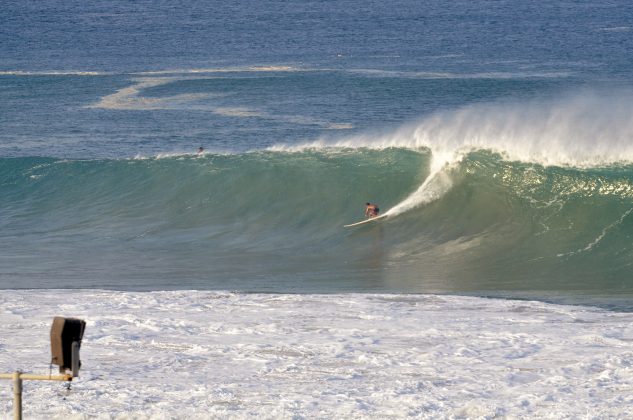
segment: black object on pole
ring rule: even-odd
[[[55,317],[51,329],[51,344],[52,364],[58,365],[61,373],[73,369],[73,362],[72,358],[73,350],[73,342],[76,342],[78,348],[80,346],[86,323],[82,320],[73,318]],[[77,369],[80,365],[78,359],[75,363]]]

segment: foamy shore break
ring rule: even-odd
[[[627,418],[633,404],[633,313],[622,313],[587,307],[565,306],[534,302],[446,296],[347,294],[326,295],[244,294],[224,292],[179,291],[157,292],[67,291],[55,290],[0,291],[3,311],[0,315],[0,366],[3,373],[19,369],[35,373],[49,373],[49,330],[54,315],[85,318],[87,326],[81,351],[83,366],[69,393],[60,383],[27,381],[24,387],[24,418],[304,418],[375,418],[396,417],[439,418],[594,418]],[[1,381],[0,385],[1,417],[10,418],[12,400],[11,381]]]

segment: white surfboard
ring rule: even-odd
[[[386,214],[371,218],[358,222],[352,224],[344,225],[344,227],[353,227],[365,224],[376,221],[380,219],[386,218],[387,216]]]

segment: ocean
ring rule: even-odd
[[[294,398],[280,401],[265,392],[267,382],[253,378],[251,384],[267,403],[258,409],[258,398],[237,393],[230,373],[219,376],[230,394],[218,394],[187,414],[247,417],[367,417],[394,416],[442,417],[539,416],[556,405],[555,417],[598,416],[625,418],[627,399],[617,391],[633,384],[627,360],[633,352],[628,319],[633,308],[633,10],[629,2],[401,1],[390,2],[254,1],[225,2],[105,1],[97,3],[52,0],[44,2],[7,2],[0,11],[0,298],[22,303],[0,316],[8,326],[1,340],[0,366],[9,371],[16,364],[8,331],[28,331],[71,309],[87,319],[85,365],[115,357],[101,351],[95,342],[112,343],[124,354],[141,349],[157,359],[168,348],[212,364],[223,347],[238,360],[264,358],[265,374],[281,375],[274,392],[293,391]],[[273,310],[281,299],[291,303],[276,313],[272,336],[255,328],[257,311],[233,328],[236,335],[262,334],[245,356],[224,329],[220,343],[199,342],[195,350],[154,346],[156,331],[171,335],[170,321],[184,323],[203,307],[213,323],[247,305]],[[109,380],[92,371],[76,395],[92,396],[94,416],[178,417],[179,411],[152,405],[172,404],[188,390],[183,381],[172,394],[145,396],[126,409],[112,396],[97,398],[94,393]],[[407,367],[393,373],[408,391],[386,384],[387,378],[354,381],[367,373],[362,367],[343,375],[330,358],[373,357],[364,340],[371,341],[388,357],[373,360],[375,369],[400,364]],[[341,389],[356,390],[349,406],[312,388],[296,391],[311,375],[294,377],[291,358],[314,355],[319,381],[343,380]],[[564,338],[588,354],[584,359],[551,340],[565,324],[556,313],[575,319],[590,310],[593,339],[604,350],[620,349],[618,360],[586,361],[597,356],[582,331],[571,328]],[[416,323],[418,336],[389,341],[389,327],[367,331],[346,357],[326,351],[331,342],[359,335],[373,310],[403,336]],[[479,393],[472,359],[517,373],[491,378],[516,391]],[[465,332],[480,329],[498,315],[508,320],[485,332],[520,350],[497,353]],[[438,328],[443,332],[419,348],[438,351],[424,363],[396,351],[409,340],[418,341]],[[284,318],[291,313],[315,320],[328,310],[333,331],[309,341],[307,332],[327,327]],[[385,219],[353,228],[343,226],[363,219],[366,201],[378,204]],[[582,384],[608,371],[609,396],[588,393]],[[551,384],[552,377],[565,377],[549,397],[514,400]],[[50,417],[45,385],[38,384],[40,395],[33,417]],[[514,323],[517,310],[524,322],[538,322],[547,338]],[[278,334],[285,322],[291,337],[305,334],[300,345],[315,347],[292,353],[298,341]],[[57,416],[84,415],[81,406],[67,401]],[[51,304],[45,296],[91,302],[90,306]],[[147,330],[140,312],[128,312],[133,301],[144,309],[153,326]],[[172,336],[174,340],[189,340],[202,332],[196,327]],[[408,395],[402,412],[384,398]],[[419,367],[430,377],[414,384],[406,381]],[[176,300],[181,306],[167,318],[155,305],[172,307]],[[424,403],[413,396],[425,389],[438,393]],[[235,365],[242,382],[257,369]],[[436,347],[449,338],[456,341],[443,356]],[[471,384],[468,396],[443,389]],[[442,302],[432,316],[424,309],[427,302]],[[362,306],[362,317],[336,302]],[[569,400],[579,402],[578,411],[559,407]],[[218,308],[201,304],[210,298],[226,303]],[[130,359],[138,377],[149,372]],[[458,369],[469,371],[466,383],[456,377]],[[9,386],[0,391],[10,411]],[[107,322],[115,311],[126,324]],[[118,343],[121,332],[137,344]],[[201,392],[214,385],[208,372]],[[457,327],[447,319],[456,316],[465,321]],[[547,352],[558,352],[551,363],[544,361]]]

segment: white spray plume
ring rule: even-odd
[[[308,148],[328,148],[335,147],[380,149],[391,147],[399,147],[416,149],[427,148],[432,151],[434,169],[439,168],[471,150],[488,150],[499,153],[507,159],[553,166],[595,167],[617,163],[633,163],[633,92],[609,93],[589,92],[562,96],[557,99],[537,99],[521,102],[503,101],[485,104],[472,104],[454,110],[440,111],[388,134],[374,135],[363,134],[335,140],[320,140],[297,146],[277,146],[273,149],[296,150]]]

